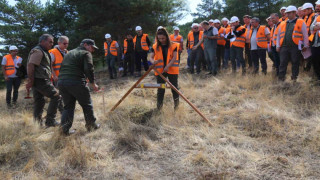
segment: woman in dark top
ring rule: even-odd
[[[172,85],[178,88],[179,61],[177,51],[179,48],[179,44],[177,43],[171,42],[167,31],[163,28],[157,30],[156,36],[157,41],[156,42],[153,46],[151,56],[151,62],[156,65],[155,66],[155,70],[156,68],[160,74],[161,72],[164,77],[168,78]],[[157,107],[160,111],[163,105],[163,101],[165,92],[165,88],[159,88],[157,94]],[[177,108],[179,104],[179,94],[172,90],[173,97],[174,101],[174,109],[178,109]],[[164,84],[165,82],[159,75],[156,71],[155,74],[157,78],[157,83],[160,84]]]

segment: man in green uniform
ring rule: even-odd
[[[86,123],[86,127],[88,131],[91,131],[99,128],[100,124],[95,123],[96,119],[94,115],[92,101],[90,95],[89,89],[87,85],[86,79],[88,79],[94,90],[98,92],[98,87],[95,81],[92,54],[98,47],[96,46],[94,41],[90,39],[83,39],[79,47],[70,51],[65,57],[61,67],[60,72],[58,79],[58,87],[61,95],[65,104],[61,119],[61,129],[63,134],[68,135],[75,131],[69,131],[72,126],[76,101],[80,104],[83,110],[84,115]]]

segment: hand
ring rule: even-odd
[[[31,91],[30,90],[33,85],[33,81],[32,83],[29,79],[28,82],[26,85],[26,86],[27,91]]]
[[[99,86],[95,83],[91,83],[92,87],[93,87],[94,91],[99,91]]]
[[[276,50],[279,54],[280,51],[280,48],[278,47],[277,46]]]
[[[167,73],[169,69],[168,66],[166,66],[163,71],[165,73]]]
[[[193,46],[192,49],[192,50],[196,50],[198,47],[197,46]]]
[[[307,47],[303,47],[302,50],[302,52],[305,52],[307,49]]]
[[[17,63],[17,64],[20,68],[22,65],[21,63]]]

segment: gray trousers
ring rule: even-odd
[[[243,55],[243,50],[244,48],[233,46],[230,49],[230,57],[232,65],[232,70],[235,74],[236,70],[236,59],[240,61],[242,68],[242,73],[245,73],[246,72],[245,61]]]
[[[217,73],[218,67],[217,59],[216,54],[216,50],[218,49],[214,48],[204,48],[204,55],[208,65],[208,70],[213,73]]]
[[[282,47],[280,51],[280,57],[279,76],[279,80],[283,80],[284,81],[285,79],[288,63],[291,59],[292,67],[292,74],[291,78],[292,80],[296,80],[299,74],[299,68],[301,53],[300,53],[301,51],[297,48],[299,47]]]

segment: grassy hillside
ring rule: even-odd
[[[60,136],[57,128],[41,129],[32,121],[32,100],[23,100],[25,93],[22,87],[19,100],[20,105],[17,109],[9,110],[5,109],[5,90],[0,93],[1,104],[0,115],[0,179],[162,179],[320,179],[320,88],[309,83],[310,79],[309,75],[303,74],[299,77],[298,82],[294,84],[290,82],[280,83],[274,79],[270,71],[267,76],[241,76],[239,72],[236,77],[227,72],[215,78],[206,76],[204,72],[199,75],[191,76],[183,70],[178,80],[181,90],[205,115],[215,125],[211,127],[181,99],[181,106],[177,112],[173,112],[172,94],[168,89],[166,93],[163,113],[155,113],[156,101],[156,90],[150,89],[137,89],[112,113],[107,113],[136,80],[135,78],[118,79],[111,82],[103,73],[97,75],[105,92],[93,94],[93,102],[96,116],[103,127],[94,132],[87,133],[84,126],[84,120],[81,108],[77,105],[73,128],[77,129],[77,133],[69,137]],[[150,74],[144,82],[155,82],[154,76]],[[184,59],[181,67],[185,66]]]

